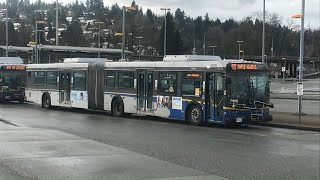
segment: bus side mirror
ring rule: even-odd
[[[228,76],[226,76],[226,84],[231,84],[231,78]]]

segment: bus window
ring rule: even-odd
[[[185,96],[200,96],[201,94],[201,80],[202,82],[201,74],[199,73],[185,73],[182,79],[182,95]]]
[[[73,77],[73,90],[84,91],[86,90],[86,72],[84,71],[77,71],[79,72],[74,72]]]
[[[57,86],[57,72],[47,72],[47,76],[46,77],[47,81],[47,85],[52,86]]]
[[[114,88],[115,86],[115,72],[113,72],[107,71],[105,74],[105,87],[110,88]]]
[[[37,85],[44,85],[45,83],[45,73],[43,72],[34,72],[34,84]]]
[[[158,88],[159,94],[170,95],[175,95],[176,93],[176,87],[177,82],[176,73],[166,73],[160,72],[159,75],[159,81]]]
[[[118,84],[119,88],[128,89],[133,89],[134,83],[134,72],[119,72],[119,82]]]
[[[31,72],[28,72],[27,74],[28,78],[31,78]]]

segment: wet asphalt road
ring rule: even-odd
[[[243,127],[238,129],[226,129],[218,126],[202,127],[196,127],[163,119],[147,117],[121,118],[116,118],[104,113],[100,113],[75,109],[68,109],[58,108],[50,110],[41,109],[39,106],[27,104],[22,105],[18,104],[6,104],[0,106],[0,119],[6,120],[6,123],[25,127],[42,128],[61,131],[99,142],[109,145],[122,148],[158,159],[205,172],[211,174],[232,179],[319,179],[320,155],[320,134],[316,132],[303,131],[254,126]],[[0,173],[11,171],[2,167],[0,162]]]

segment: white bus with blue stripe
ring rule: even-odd
[[[128,61],[84,60],[75,59],[67,60],[63,63],[51,64],[41,64],[27,65],[28,81],[26,91],[27,100],[39,104],[46,108],[53,106],[73,107],[86,109],[110,111],[115,116],[121,116],[125,114],[137,114],[155,116],[190,122],[195,125],[201,125],[208,122],[224,124],[232,126],[249,122],[253,120],[266,121],[272,120],[269,110],[273,105],[269,102],[270,97],[269,84],[266,67],[261,63],[238,60],[223,60],[219,57],[213,56],[185,55],[166,56],[163,61],[152,62],[148,61]]]

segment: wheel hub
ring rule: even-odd
[[[193,120],[193,121],[197,122],[200,115],[200,113],[198,109],[193,109],[191,112],[191,116]]]

